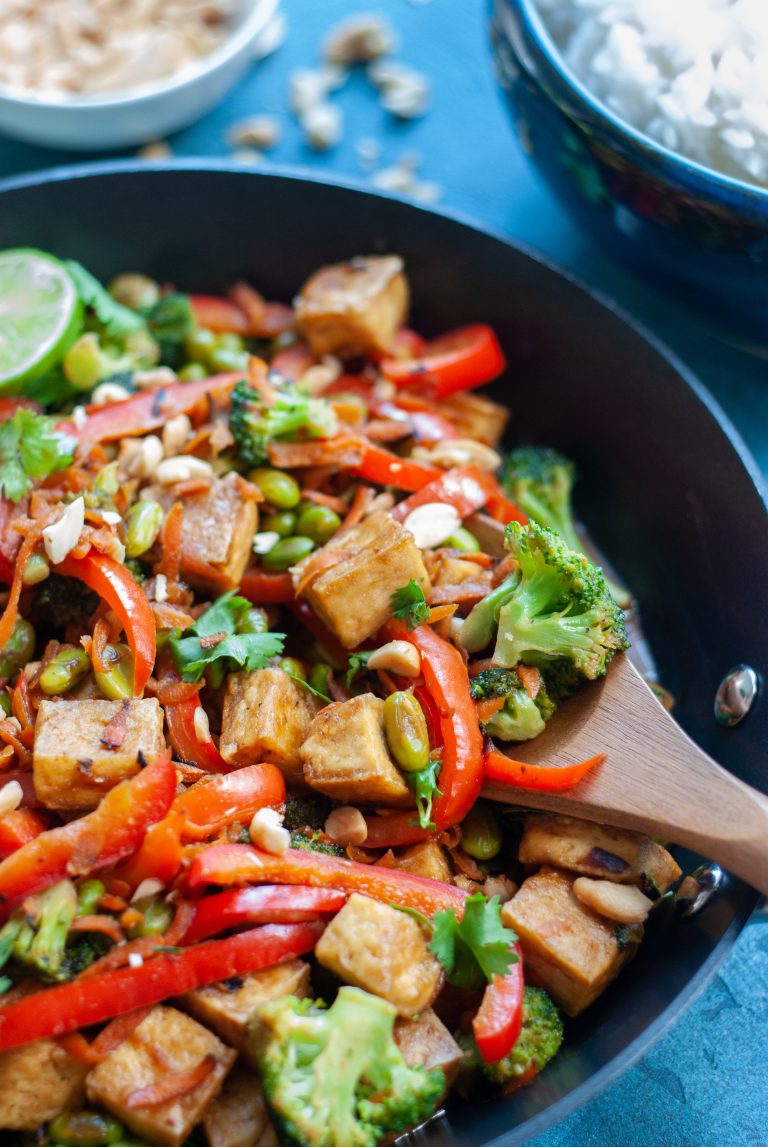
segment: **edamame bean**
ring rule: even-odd
[[[63,371],[68,381],[78,390],[84,391],[89,390],[96,385],[101,378],[104,366],[104,358],[97,335],[91,331],[80,337],[70,348],[64,358],[62,365]]]
[[[266,516],[263,520],[262,525],[263,531],[272,531],[276,533],[281,537],[287,537],[293,535],[296,531],[296,526],[297,520],[296,515],[293,511],[285,510]]]
[[[309,684],[317,691],[327,696],[329,695],[329,676],[333,673],[331,668],[328,664],[321,662],[314,664],[310,672],[309,679]]]
[[[159,503],[151,500],[142,500],[135,503],[128,511],[125,517],[126,543],[126,557],[131,558],[137,558],[152,547],[160,531],[164,518],[163,510]]]
[[[159,285],[152,279],[142,274],[136,273],[124,273],[113,279],[108,288],[111,295],[121,304],[133,310],[139,311],[151,308],[157,303],[160,297]]]
[[[134,682],[134,661],[128,646],[123,643],[105,646],[102,660],[109,668],[104,672],[96,672],[94,675],[96,683],[103,694],[109,699],[119,701],[132,699]]]
[[[400,768],[407,772],[414,772],[425,768],[429,762],[429,741],[426,720],[421,705],[411,692],[393,692],[386,698],[384,708],[384,723],[386,739],[393,757]]]
[[[279,540],[268,554],[264,554],[261,559],[264,569],[273,572],[284,572],[310,554],[314,548],[314,542],[309,538],[298,535]]]
[[[50,1122],[48,1132],[52,1141],[65,1147],[108,1147],[121,1141],[123,1134],[122,1125],[113,1117],[100,1113],[85,1110],[65,1112]]]
[[[106,893],[105,885],[99,879],[90,879],[82,883],[77,890],[78,904],[78,916],[92,915],[98,907],[98,903]]]
[[[33,655],[35,643],[35,632],[30,622],[18,615],[10,636],[7,642],[0,651],[0,677],[11,677],[29,661]]]
[[[83,678],[90,668],[90,661],[84,649],[80,647],[70,646],[62,646],[44,669],[39,679],[39,686],[46,695],[51,696],[58,695],[68,692]]]
[[[185,382],[196,381],[207,377],[209,372],[201,363],[196,362],[192,362],[187,364],[179,371],[178,375],[180,382]]]
[[[503,844],[501,828],[496,817],[484,803],[478,802],[470,811],[461,823],[461,846],[468,855],[479,861],[490,860],[498,854]]]
[[[298,517],[297,528],[299,534],[309,537],[318,544],[322,545],[332,537],[341,525],[341,517],[329,507],[315,504],[304,509]]]
[[[278,663],[278,667],[293,677],[305,681],[307,680],[306,670],[304,664],[300,661],[294,658],[288,657],[282,657]]]
[[[10,697],[6,689],[0,690],[0,711],[6,716],[12,716],[12,705]]]
[[[471,553],[480,552],[481,548],[479,542],[470,531],[463,527],[459,527],[443,544],[444,547],[451,548],[464,552]]]
[[[33,586],[38,584],[45,580],[50,574],[50,566],[45,556],[41,553],[33,553],[27,560],[24,569],[22,577],[23,584],[27,586]]]
[[[208,357],[208,366],[215,371],[222,372],[246,370],[249,357],[246,351],[239,351],[225,347],[214,346]]]
[[[257,608],[253,608],[248,611],[240,621],[237,626],[237,632],[243,634],[259,634],[266,633],[269,628],[269,623],[267,615],[263,609]]]
[[[216,337],[216,348],[242,352],[245,346],[243,338],[235,332],[221,332]]]
[[[268,502],[279,510],[290,510],[298,505],[301,497],[299,485],[291,475],[281,470],[266,467],[256,469],[249,474],[250,481],[257,485]]]
[[[146,902],[141,901],[134,905],[143,915],[142,921],[127,930],[127,935],[132,939],[142,936],[161,935],[167,931],[173,919],[173,911],[170,905],[162,898],[155,898]]]
[[[215,334],[206,328],[196,328],[187,335],[184,341],[184,350],[189,359],[195,363],[207,364],[209,356],[215,347],[217,342]]]

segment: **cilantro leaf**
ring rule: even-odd
[[[16,411],[13,417],[0,426],[0,492],[12,501],[17,502],[28,492],[34,480],[42,479],[67,467],[73,460],[75,444],[74,440],[55,431],[55,419],[21,408]]]
[[[290,679],[300,686],[307,690],[310,694],[327,703],[331,702],[331,697],[316,688],[305,679],[292,672],[289,671],[282,667],[284,672],[286,672]]]
[[[67,260],[65,265],[76,286],[79,295],[84,305],[92,311],[96,319],[103,329],[104,333],[116,339],[132,332],[144,329],[145,323],[138,314],[116,301],[99,281],[79,263],[73,260]]]
[[[405,774],[405,779],[414,791],[419,815],[419,824],[421,828],[431,829],[435,827],[431,820],[433,798],[442,794],[437,786],[442,762],[439,757],[430,761],[424,769]]]
[[[264,668],[270,659],[282,653],[286,634],[278,633],[238,633],[238,627],[252,606],[246,599],[236,596],[230,591],[213,603],[181,637],[171,637],[169,644],[174,661],[184,681],[193,683],[199,680],[207,666],[223,660],[225,673],[239,667],[248,670]]]
[[[495,895],[490,901],[481,893],[477,893],[467,899],[463,916],[460,922],[452,909],[441,910],[435,916],[429,949],[442,965],[450,983],[462,988],[479,989],[496,975],[504,975],[518,959],[512,947],[518,936],[502,925],[500,899]]]
[[[392,611],[394,617],[405,621],[408,629],[413,630],[420,624],[428,620],[430,612],[420,585],[412,578],[407,584],[394,592],[390,599]]]
[[[366,669],[368,661],[374,650],[369,650],[356,653],[350,653],[348,661],[348,666],[346,676],[346,685],[348,689],[351,689],[353,683],[358,676]]]

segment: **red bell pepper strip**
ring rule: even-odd
[[[290,573],[271,573],[258,570],[249,570],[244,574],[240,586],[240,594],[255,604],[286,604],[292,602],[295,596],[292,579]]]
[[[485,507],[486,513],[496,521],[502,524],[506,525],[513,521],[518,522],[522,525],[527,525],[528,518],[521,509],[504,494],[497,480],[492,478],[494,488],[489,494]]]
[[[120,402],[101,407],[88,407],[88,420],[79,428],[71,421],[59,423],[57,429],[74,437],[81,443],[91,444],[114,441],[130,436],[142,435],[161,427],[176,415],[189,412],[202,400],[218,392],[225,394],[244,376],[243,372],[230,372],[195,381],[180,383],[140,392]]]
[[[496,749],[485,756],[485,780],[509,785],[518,788],[549,792],[559,792],[567,790],[575,786],[593,769],[602,763],[606,758],[606,753],[598,754],[584,761],[564,766],[544,766],[527,763],[510,758]]]
[[[45,1037],[56,1036],[104,1021],[138,1008],[147,1007],[214,982],[269,967],[295,958],[313,949],[323,930],[322,923],[267,926],[198,945],[176,954],[158,954],[137,967],[126,967],[53,987],[0,1007],[0,1050],[7,1050]]]
[[[443,472],[435,468],[396,455],[382,448],[364,440],[362,444],[363,454],[362,461],[355,468],[361,477],[378,485],[389,486],[402,490],[415,491],[440,477]]]
[[[348,893],[357,892],[384,903],[392,903],[416,909],[431,917],[441,909],[452,908],[459,917],[463,914],[466,895],[460,888],[403,871],[300,850],[291,849],[279,856],[260,851],[246,845],[230,844],[209,847],[195,857],[188,872],[186,886],[190,893],[201,893],[211,885],[221,886],[274,883],[339,889]]]
[[[389,358],[382,361],[380,367],[382,374],[396,385],[423,389],[438,397],[445,397],[456,392],[474,388],[498,376],[506,368],[506,360],[492,328],[485,324],[473,324],[455,330],[425,344],[417,356],[409,359]]]
[[[185,945],[196,943],[220,932],[246,925],[300,923],[334,915],[346,904],[347,895],[340,890],[298,886],[263,885],[259,887],[240,888],[205,897],[195,903],[193,919],[178,943]]]
[[[164,710],[170,740],[177,756],[181,760],[199,767],[210,773],[228,773],[232,767],[220,754],[213,740],[201,741],[197,737],[194,723],[196,710],[203,709],[199,697],[196,693],[187,699],[165,705]]]
[[[134,696],[141,696],[153,669],[156,653],[156,636],[154,616],[148,599],[128,569],[110,557],[92,548],[82,559],[69,556],[56,566],[56,573],[77,578],[98,594],[116,614],[124,630],[134,661]]]
[[[5,814],[0,821],[0,860],[6,857],[34,839],[49,828],[50,821],[46,814],[25,808],[18,808]]]
[[[176,771],[169,750],[131,779],[122,782],[106,794],[95,810],[62,826],[43,832],[0,862],[0,903],[4,917],[16,901],[42,890],[67,876],[84,875],[113,865],[136,851],[150,825],[162,819],[169,810],[176,789]]]
[[[235,333],[248,336],[250,329],[250,324],[247,316],[242,308],[229,299],[218,296],[200,295],[189,295],[189,300],[196,326],[210,330],[216,333]]]
[[[245,767],[198,782],[174,800],[171,811],[183,821],[182,836],[197,838],[202,834],[208,835],[236,821],[247,823],[260,808],[282,804],[285,799],[285,779],[276,765],[265,763]]]
[[[485,990],[480,1007],[473,1020],[473,1032],[478,1049],[484,1062],[490,1064],[497,1063],[510,1053],[521,1033],[524,983],[522,954],[518,943],[513,945],[517,960],[504,975],[496,975]]]
[[[377,417],[390,419],[402,423],[419,443],[433,444],[458,437],[458,432],[455,427],[449,420],[434,412],[417,409],[410,410],[404,401],[398,399],[397,403],[389,401],[372,402],[372,411]]]
[[[390,622],[382,630],[385,640],[399,639],[410,641],[420,651],[422,673],[425,685],[438,711],[443,749],[439,785],[441,793],[433,803],[432,818],[437,831],[444,831],[463,819],[478,798],[483,776],[483,740],[477,720],[475,705],[470,696],[468,674],[461,655],[455,647],[442,639],[428,626],[421,626],[409,632],[403,623]],[[413,812],[404,812],[389,816],[367,817],[368,830],[367,847],[386,848],[413,843],[431,836],[430,830],[421,828]]]
[[[416,507],[429,503],[446,503],[454,507],[463,519],[483,507],[496,490],[497,484],[492,475],[475,466],[467,466],[444,471],[438,477],[397,505],[392,511],[392,516],[401,523]]]

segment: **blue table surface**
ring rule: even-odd
[[[529,244],[620,303],[672,346],[712,390],[748,443],[764,473],[768,471],[768,391],[765,362],[726,345],[710,327],[612,262],[565,217],[531,169],[516,141],[493,76],[486,35],[487,12],[482,0],[385,0],[377,4],[349,0],[283,0],[289,27],[286,43],[246,77],[215,112],[169,141],[176,155],[227,158],[226,130],[232,123],[261,111],[278,116],[283,134],[268,163],[306,166],[316,172],[367,181],[356,158],[355,143],[362,137],[374,136],[382,145],[382,166],[393,162],[405,151],[417,151],[422,158],[421,177],[441,184],[444,194],[440,205],[476,219]],[[768,1142],[768,1072],[765,1068],[766,1019],[768,1015],[768,928],[748,926],[713,982],[678,1024],[632,1069],[595,1099],[532,1143],[537,1147],[681,1147],[764,1147]],[[341,145],[322,156],[310,151],[287,107],[287,82],[292,68],[315,65],[322,36],[334,21],[357,11],[375,9],[389,17],[401,40],[400,59],[426,72],[432,81],[432,107],[424,119],[396,124],[383,112],[362,74],[353,75],[338,96],[347,124]],[[83,158],[0,139],[0,177]]]

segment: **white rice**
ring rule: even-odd
[[[768,187],[768,0],[537,0],[541,13],[568,66],[597,98],[623,120],[670,149],[720,173]]]

